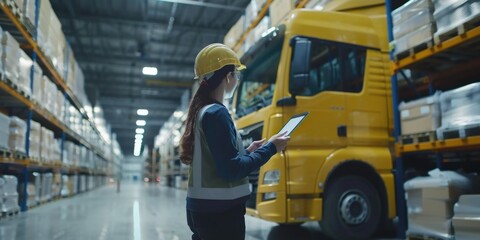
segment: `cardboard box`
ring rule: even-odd
[[[440,125],[440,103],[439,99],[440,95],[440,92],[438,92],[434,95],[429,97],[423,98],[413,101],[400,103],[399,108],[401,115],[401,123],[402,135],[407,135],[435,131]]]
[[[269,9],[271,21],[271,26],[276,26],[280,24],[283,20],[290,12],[292,10],[295,8],[295,0],[274,0],[271,4]]]
[[[419,46],[423,44],[427,44],[431,43],[433,39],[433,35],[436,30],[435,24],[431,23],[418,28],[414,31],[407,34],[397,39],[395,39],[394,44],[395,48],[394,49],[395,56],[396,55],[403,53]]]

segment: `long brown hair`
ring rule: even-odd
[[[182,136],[180,143],[180,159],[183,163],[188,165],[192,163],[193,159],[195,132],[195,125],[198,113],[204,106],[217,102],[210,96],[211,91],[215,90],[220,84],[224,80],[228,73],[233,72],[235,68],[234,65],[227,65],[220,69],[214,72],[214,73],[208,80],[206,79],[202,80],[199,88],[195,94],[190,104],[188,113],[186,121],[186,126],[184,134]]]

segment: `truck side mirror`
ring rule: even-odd
[[[308,85],[309,79],[310,64],[311,50],[311,41],[305,38],[298,37],[293,39],[292,40],[291,45],[293,45],[293,54],[291,64],[291,78],[289,84],[289,90],[292,95],[296,95],[303,91]]]

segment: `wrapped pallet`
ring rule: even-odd
[[[41,126],[38,122],[32,121],[31,120],[30,137],[30,147],[29,154],[31,158],[38,159],[40,158],[40,154],[41,134]]]
[[[453,221],[452,221],[456,239],[469,240],[477,240],[480,235],[480,195],[475,195],[461,195],[458,202],[455,204]]]
[[[27,152],[25,150],[25,141],[26,131],[27,129],[26,122],[19,118],[12,116],[14,117],[10,117],[10,123],[9,142],[8,142],[10,150],[16,152],[23,153]]]
[[[31,32],[33,32],[35,28],[35,15],[36,17],[35,2],[37,0],[24,0],[23,9],[23,20],[22,20],[27,29]]]
[[[49,37],[50,23],[51,15],[54,13],[52,7],[50,3],[50,0],[42,0],[40,2],[38,26],[37,32],[38,36],[37,37],[37,41],[41,50],[42,50],[44,54],[48,55],[49,54],[48,49],[48,41]]]
[[[437,134],[440,140],[450,138],[465,138],[475,133],[480,126],[480,105],[478,104],[480,101],[480,83],[477,82],[452,90],[442,93],[440,97],[441,115],[441,127],[437,130]]]
[[[470,21],[476,19],[480,16],[480,2],[477,0],[434,0],[435,7],[434,18],[438,29],[434,36],[443,35],[444,33],[456,28],[461,25]]]
[[[7,31],[3,31],[2,40],[2,54],[1,61],[2,63],[4,76],[15,84],[18,84],[19,72],[19,64],[18,66],[20,55],[21,50],[19,44],[15,38]]]
[[[51,173],[43,173],[42,175],[41,173],[42,188],[40,201],[43,202],[49,201],[52,197],[52,192],[53,178],[53,174]]]
[[[62,175],[62,183],[63,183],[61,187],[61,191],[60,193],[62,197],[66,197],[70,196],[70,194],[73,190],[73,185],[71,181],[69,181],[69,176],[67,175]]]
[[[41,68],[37,62],[33,62],[34,74],[33,81],[33,91],[32,96],[33,94],[33,99],[39,103],[42,103],[43,96],[43,92],[45,87],[45,85],[43,81],[43,72]]]
[[[395,54],[398,54],[414,48],[419,45],[431,42],[433,38],[433,34],[436,30],[435,22],[433,19],[433,3],[429,0],[410,0],[405,4],[392,12],[393,26],[393,31],[395,42]]]
[[[30,85],[31,79],[30,74],[31,76],[31,70],[33,63],[33,62],[29,56],[21,49],[19,51],[18,72],[19,70],[18,79],[18,87],[22,89],[28,95],[32,94],[31,93],[31,89]]]
[[[9,143],[8,145],[9,137],[10,119],[9,117],[0,112],[0,150],[5,150],[9,149]]]
[[[440,118],[441,120],[440,111],[440,92],[436,92],[434,95],[416,100],[408,102],[404,102],[400,103],[399,108],[401,115],[401,125],[402,135],[406,135],[422,133],[436,131],[439,126],[440,128]]]
[[[3,180],[3,196],[0,196],[2,200],[0,202],[0,208],[3,213],[11,213],[17,211],[19,211],[18,198],[18,194],[17,189],[18,181],[16,177],[14,176],[5,175],[1,177]]]
[[[50,130],[46,128],[42,127],[41,130],[41,135],[40,154],[40,158],[41,158],[43,162],[51,163],[52,161],[53,156],[52,151],[52,147],[51,147],[54,143],[54,133]]]
[[[408,219],[409,224],[408,231],[409,236],[424,236],[445,239],[453,239],[452,219],[453,215],[453,207],[460,195],[478,191],[478,177],[474,176],[460,174],[452,171],[440,171],[436,169],[429,172],[429,177],[418,177],[406,182],[404,186],[407,198]]]

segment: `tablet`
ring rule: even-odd
[[[307,112],[296,115],[295,115],[292,117],[290,119],[279,132],[280,133],[287,132],[286,136],[290,136],[291,134],[296,128],[305,118],[308,114],[308,112]]]

